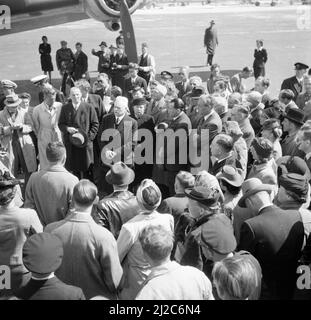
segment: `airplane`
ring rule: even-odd
[[[137,9],[145,6],[149,0],[13,0],[1,0],[0,9],[0,36],[18,32],[40,28],[91,18],[103,22],[106,28],[111,31],[118,31],[122,27],[124,38],[125,48],[129,61],[133,62],[137,62],[137,51],[134,31],[131,16]],[[10,23],[10,28],[5,28],[6,18]]]

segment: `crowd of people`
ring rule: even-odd
[[[209,79],[189,75],[189,67],[181,67],[177,79],[168,71],[162,71],[160,80],[155,80],[155,59],[148,51],[148,43],[142,43],[142,52],[138,65],[127,60],[121,35],[109,51],[106,42],[100,42],[100,51],[91,51],[99,58],[97,78],[93,84],[87,76],[87,58],[78,42],[76,46],[77,51],[74,55],[64,40],[57,54],[57,66],[63,78],[61,90],[52,87],[48,74],[33,77],[31,82],[38,87],[40,105],[32,106],[30,93],[18,91],[17,85],[11,80],[1,80],[0,115],[0,227],[0,265],[10,266],[11,286],[0,291],[0,299],[77,300],[89,299],[208,300],[310,299],[310,292],[296,286],[301,266],[310,266],[311,225],[310,198],[311,140],[311,73],[308,66],[302,62],[295,63],[295,75],[282,83],[277,98],[269,93],[270,80],[263,75],[266,71],[256,64],[256,71],[247,66],[231,78],[223,74],[218,64],[212,64]],[[46,36],[40,50],[46,73],[53,70]],[[189,160],[193,151],[207,160],[207,166],[200,167]],[[247,90],[243,80],[254,76],[254,88]],[[141,128],[148,132],[151,139],[139,134]],[[111,147],[114,136],[119,136],[118,145]],[[254,55],[262,55],[262,41]],[[158,148],[157,143],[164,134],[164,143]],[[208,154],[204,153],[202,145],[208,145]],[[195,140],[196,151],[189,148]],[[68,78],[72,82],[67,93]],[[203,140],[206,130],[209,138]],[[150,157],[151,161],[138,161]],[[186,160],[181,155],[186,150]]]

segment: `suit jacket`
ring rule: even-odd
[[[129,165],[133,165],[133,151],[136,146],[137,142],[137,121],[126,114],[118,125],[116,123],[116,119],[114,114],[109,114],[104,116],[101,123],[98,134],[98,140],[101,152],[103,157],[106,150],[114,148],[117,155],[113,160],[113,162],[123,161],[125,163]],[[104,131],[108,129],[114,130],[108,136],[108,131]],[[118,134],[120,139],[118,142]]]
[[[293,91],[294,95],[294,100],[296,101],[297,98],[299,93],[301,93],[302,89],[302,83],[299,83],[296,77],[297,76],[294,76],[284,80],[281,86],[281,90],[285,89],[289,89]]]
[[[290,136],[288,135],[283,139],[281,143],[282,151],[282,156],[298,156],[302,158],[303,158],[305,154],[304,153],[303,151],[299,150],[296,142],[296,137],[298,133]]]
[[[134,90],[133,89],[136,87],[140,87],[144,89],[145,94],[147,94],[147,84],[146,80],[141,77],[137,76],[134,82],[135,83],[132,83],[132,79],[130,77],[126,79],[125,80],[125,93],[124,91],[123,95],[129,98],[130,99],[132,99],[132,93],[128,91]]]
[[[182,170],[189,170],[188,157],[188,147],[189,139],[188,139],[191,129],[191,122],[188,116],[183,112],[176,118],[172,120],[169,125],[167,130],[172,130],[174,133],[173,135],[168,135],[167,146],[165,154],[165,158],[164,167],[167,171],[171,171],[178,172]],[[180,158],[179,153],[181,148],[183,150],[186,152],[183,152],[184,158]],[[174,158],[174,162],[170,165],[169,159],[171,163]],[[181,139],[179,139],[179,132],[181,136]],[[175,136],[175,132],[177,135]]]
[[[76,81],[82,78],[83,74],[85,74],[88,70],[88,59],[87,55],[83,52],[82,51],[77,55],[75,55],[75,59],[74,72],[73,74],[74,78]]]
[[[106,111],[104,108],[103,101],[100,95],[96,94],[88,94],[88,96],[87,103],[93,106],[95,109],[98,119],[99,123],[101,123],[102,118],[105,113],[106,115]]]
[[[181,100],[185,94],[192,91],[192,87],[189,80],[188,79],[186,83],[185,83],[181,81],[175,83],[175,86],[178,91],[178,96]]]
[[[245,221],[242,225],[240,235],[240,249],[249,251],[259,262],[262,268],[264,281],[268,286],[271,296],[278,299],[290,299],[296,284],[296,271],[301,252],[304,236],[304,227],[299,212],[294,210],[283,210],[278,207],[272,205],[262,209],[257,216]]]
[[[85,300],[85,296],[80,288],[74,286],[68,285],[61,281],[55,276],[53,278],[45,280],[36,280],[32,279],[23,287],[18,290],[15,294],[17,298],[25,300]]]
[[[96,112],[94,108],[89,104],[82,102],[77,110],[73,107],[72,102],[70,102],[62,107],[59,119],[59,127],[63,134],[63,139],[67,152],[66,169],[70,171],[75,171],[79,172],[88,170],[90,165],[94,162],[93,147],[93,141],[95,138],[98,131],[99,124]],[[87,135],[87,142],[85,147],[80,148],[73,145],[70,141],[69,136],[70,136],[66,129],[69,127],[73,127],[78,128],[82,131]]]
[[[215,26],[211,27],[210,27],[205,30],[204,41],[204,45],[206,48],[207,55],[208,54],[214,54],[216,46],[218,45],[218,39],[217,30]]]
[[[201,120],[198,125],[198,133],[200,133],[202,129],[208,129],[209,131],[209,140],[210,142],[214,139],[216,135],[222,132],[222,123],[221,119],[217,113],[215,112],[217,111],[213,111],[208,117],[206,120],[203,117]]]

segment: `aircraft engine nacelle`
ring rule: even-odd
[[[85,12],[92,18],[99,21],[104,22],[104,23],[108,30],[115,31],[120,30],[120,25],[119,21],[120,17],[120,0],[83,0],[83,4]],[[126,0],[129,10],[130,14],[134,13],[136,9],[142,7],[143,0]]]

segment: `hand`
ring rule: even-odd
[[[73,134],[79,131],[75,128],[73,127],[69,127],[68,126],[67,131],[69,134]]]
[[[95,53],[96,52],[95,49],[91,49],[93,50],[90,52]]]

